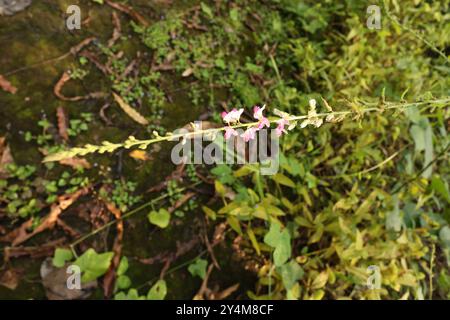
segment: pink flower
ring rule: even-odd
[[[234,129],[230,127],[227,127],[225,130],[225,139],[228,139],[232,136],[237,136],[238,134],[238,132]]]
[[[289,121],[286,121],[288,120],[281,118],[283,119],[278,120],[277,123],[278,125],[276,129],[276,133],[278,137],[282,135],[283,133],[287,133],[286,129],[285,131],[285,126],[288,125],[289,125]]]
[[[241,136],[244,140],[246,142],[250,141],[248,140],[253,140],[255,138],[255,134],[257,130],[255,127],[251,127],[247,129]]]
[[[259,129],[265,128],[263,127],[265,126],[269,128],[270,126],[270,121],[266,118],[264,117],[259,121],[258,128]]]
[[[264,117],[262,112],[265,108],[265,107],[264,105],[261,109],[259,106],[255,106],[253,110],[254,112],[254,118],[258,120],[260,120]]]
[[[222,116],[224,122],[228,123],[229,124],[238,122],[244,110],[243,108],[242,108],[238,110],[234,108],[232,111],[228,112],[222,112],[221,116]]]
[[[268,119],[263,115],[263,111],[265,108],[265,106],[264,105],[261,109],[259,106],[255,106],[253,110],[254,111],[254,115],[253,115],[255,119],[259,120],[258,126],[258,130],[264,128],[264,126],[268,127],[268,128],[270,127],[270,123]]]

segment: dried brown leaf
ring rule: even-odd
[[[15,290],[19,284],[21,273],[14,269],[10,268],[11,269],[6,269],[0,276],[0,285],[6,287],[11,290]]]
[[[12,93],[10,94],[14,94],[17,92],[17,88],[14,86],[7,80],[1,75],[0,76],[0,88],[7,92]]]
[[[126,114],[135,121],[140,124],[144,125],[148,125],[149,123],[147,119],[146,119],[139,113],[125,102],[120,96],[113,92],[113,96],[115,100]]]
[[[91,165],[86,159],[74,157],[75,158],[70,158],[64,159],[59,161],[60,164],[72,167],[72,168],[77,169],[83,168],[84,169],[90,169],[91,167]]]
[[[59,215],[71,205],[80,197],[87,194],[91,188],[86,187],[71,194],[63,195],[58,198],[58,203],[51,206],[50,212],[35,229],[30,232],[28,231],[31,227],[33,222],[32,219],[29,219],[16,229],[12,231],[8,234],[1,238],[0,241],[12,241],[12,246],[16,246],[26,241],[35,235],[44,231],[48,229],[52,229],[58,221]]]
[[[67,130],[68,127],[67,122],[67,118],[63,107],[58,107],[57,110],[57,117],[58,131],[61,138],[68,142],[69,138]]]
[[[105,3],[113,8],[122,12],[128,15],[134,20],[144,26],[148,26],[149,25],[145,18],[136,11],[131,7],[120,3],[116,3],[112,1],[108,0],[106,0]]]

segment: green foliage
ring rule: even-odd
[[[148,216],[149,222],[159,227],[164,229],[165,228],[169,225],[170,221],[170,213],[165,209],[162,208],[158,210],[160,211],[151,211]]]
[[[135,195],[136,187],[137,187],[137,183],[130,181],[117,180],[113,182],[113,187],[111,192],[108,192],[102,188],[101,192],[102,196],[106,197],[107,199],[111,199],[122,212],[126,211],[141,200],[141,196]]]
[[[290,258],[291,254],[291,237],[287,229],[281,230],[280,224],[276,223],[272,223],[268,232],[264,238],[264,242],[275,249],[274,252],[274,262],[275,266],[280,267]]]
[[[75,260],[74,264],[80,267],[82,274],[82,282],[88,282],[96,279],[101,276],[105,274],[109,267],[114,254],[111,252],[106,252],[100,254],[96,253],[94,249],[91,248],[86,251],[79,257]]]
[[[193,277],[198,276],[202,279],[204,279],[206,275],[206,271],[207,267],[208,264],[206,260],[202,259],[197,259],[196,261],[189,265],[188,270],[190,272]]]
[[[164,300],[165,297],[167,293],[167,286],[165,281],[163,280],[158,280],[152,287],[149,291],[147,295],[147,300]]]
[[[259,277],[247,294],[252,299],[417,299],[430,298],[449,299],[450,293],[450,200],[448,154],[448,100],[450,80],[445,50],[450,45],[447,1],[384,1],[381,30],[370,30],[365,23],[366,2],[358,1],[239,0],[235,1],[197,1],[183,6],[164,9],[164,18],[145,27],[131,22],[138,49],[144,51],[132,73],[123,76],[134,59],[129,55],[131,44],[124,36],[112,47],[96,43],[100,58],[105,59],[113,72],[105,81],[129,104],[140,109],[153,123],[135,135],[167,132],[164,126],[183,125],[200,114],[211,114],[211,121],[220,122],[222,108],[245,107],[266,103],[269,115],[277,108],[290,114],[307,114],[308,99],[316,98],[319,112],[327,112],[330,104],[336,112],[352,110],[340,123],[327,122],[319,128],[299,126],[280,139],[280,170],[274,176],[260,176],[258,164],[224,165],[201,169],[206,181],[214,181],[215,196],[202,203],[199,211],[197,200],[191,199],[171,214],[165,209],[154,210],[147,215],[150,223],[166,229],[170,221],[189,212],[206,215],[208,222],[227,223],[227,246],[238,236],[232,247],[246,256],[241,261]],[[0,199],[10,217],[33,218],[34,227],[44,206],[55,202],[58,196],[86,185],[89,181],[83,172],[67,171],[37,180],[38,168],[33,166],[8,165],[9,176],[0,180]],[[127,276],[128,260],[123,257],[117,270],[115,299],[164,299],[167,293],[166,281],[160,280],[145,294],[132,287],[131,279]],[[103,188],[99,193],[125,212],[142,200],[135,183],[124,179],[106,183],[113,189]],[[54,139],[56,126],[45,117],[37,123],[38,130],[24,133],[25,139],[51,154],[65,147]],[[84,280],[100,277],[110,265],[111,253],[98,254],[90,248],[77,260],[82,266]],[[69,119],[70,146],[88,134],[94,114]],[[168,180],[164,208],[174,207],[186,193],[180,189],[180,179]],[[117,151],[123,144],[105,142],[65,153],[69,156]],[[203,107],[192,111],[193,118],[171,121],[172,105],[186,96],[190,102],[182,108]],[[383,285],[379,291],[366,289],[367,266],[380,267]],[[90,76],[88,61],[80,59],[78,68],[73,68],[72,77],[82,81]],[[206,277],[207,260],[198,259],[187,268],[193,276]],[[67,250],[57,249],[53,263],[59,267],[72,258]],[[195,166],[188,166],[185,172],[190,182],[201,183]],[[150,145],[131,136],[124,145],[145,149]],[[388,110],[389,101],[401,101],[398,110]],[[364,106],[378,110],[370,115],[361,111]],[[110,138],[101,135],[99,142]],[[246,122],[252,114],[244,114]]]
[[[60,268],[64,266],[66,262],[71,260],[73,259],[73,255],[71,250],[58,248],[55,251],[53,261],[53,265],[56,267]]]

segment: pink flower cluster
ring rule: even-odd
[[[257,131],[262,129],[265,127],[270,128],[270,122],[263,114],[265,106],[261,107],[255,106],[253,110],[253,116],[258,122],[254,125],[246,129],[246,130],[241,136],[244,140],[246,142],[255,138]],[[238,132],[229,125],[238,123],[243,112],[243,109],[234,109],[228,113],[223,111],[222,116],[224,122],[228,124],[228,126],[225,130],[225,139],[228,139],[233,136],[238,136]],[[286,133],[285,126],[288,125],[289,127],[289,121],[284,118],[277,121],[276,135],[280,136],[284,133]]]

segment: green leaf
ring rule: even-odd
[[[167,289],[166,282],[163,280],[159,280],[149,291],[147,295],[147,299],[150,300],[164,300],[165,297],[167,293]]]
[[[202,209],[203,211],[210,219],[215,220],[216,220],[216,212],[213,210],[205,206],[202,206]]]
[[[439,237],[442,242],[443,243],[445,247],[450,249],[450,228],[449,226],[445,226],[440,230],[439,235]]]
[[[239,20],[239,12],[237,8],[234,8],[230,10],[230,17],[234,22],[238,22]]]
[[[218,180],[215,180],[215,187],[216,193],[220,195],[222,197],[224,197],[226,193],[226,189],[224,185]]]
[[[117,269],[117,275],[120,275],[118,276],[125,274],[125,273],[128,269],[129,265],[127,257],[123,256],[121,260]]]
[[[435,176],[437,177],[433,177],[432,181],[431,186],[432,189],[439,194],[449,203],[450,203],[450,192],[448,188],[448,186],[445,182],[441,177]]]
[[[425,138],[425,153],[424,157],[425,157],[423,166],[425,167],[429,165],[433,160],[434,156],[433,139],[433,135],[432,128],[428,119],[426,117],[424,123],[426,124],[426,128],[424,134]],[[423,172],[422,176],[427,179],[431,178],[433,168],[434,167],[430,166]]]
[[[225,68],[226,70],[226,65],[224,60],[219,58],[215,60],[215,66],[219,68],[224,70]]]
[[[425,148],[425,131],[421,126],[417,125],[412,125],[410,129],[410,133],[414,141],[415,147],[415,151],[418,152],[423,151]]]
[[[235,181],[235,177],[233,175],[233,170],[228,166],[224,164],[220,164],[211,170],[211,173],[217,176],[219,181],[224,184],[231,184]]]
[[[210,18],[212,19],[213,17],[213,13],[210,7],[204,3],[202,1],[201,6],[201,8],[204,13]]]
[[[387,230],[391,230],[396,232],[400,232],[403,222],[399,207],[399,200],[397,196],[393,197],[394,206],[393,210],[389,211],[386,215],[386,228]]]
[[[206,275],[207,261],[203,259],[197,259],[195,262],[189,265],[188,270],[191,274],[193,277],[198,276],[202,279],[204,279]]]
[[[138,291],[135,289],[130,289],[126,295],[124,292],[120,292],[115,295],[115,300],[145,300],[145,296],[139,296]]]
[[[278,173],[271,177],[276,182],[280,184],[288,187],[295,188],[296,186],[294,182],[289,178],[283,174],[279,173]]]
[[[157,211],[153,211],[149,213],[148,218],[150,222],[151,223],[158,226],[159,227],[164,229],[165,228],[169,225],[170,219],[170,213],[165,209],[161,208],[157,213]]]
[[[251,242],[258,255],[262,254],[261,253],[261,250],[258,242],[254,233],[253,229],[249,226],[247,229],[247,235],[248,235]]]
[[[53,260],[53,265],[58,268],[60,268],[64,266],[66,262],[71,260],[73,257],[71,250],[58,248],[55,251],[54,257]]]
[[[264,238],[264,242],[275,249],[274,252],[274,264],[278,267],[282,265],[290,258],[291,254],[291,237],[287,229],[281,230],[280,224],[273,222],[270,227],[269,231]]]
[[[304,271],[300,265],[294,260],[291,260],[291,261],[279,267],[278,271],[282,279],[283,284],[286,289],[286,290],[290,290],[297,282],[299,280],[303,277],[304,273]]]
[[[119,289],[126,289],[130,287],[131,285],[131,281],[129,277],[125,275],[122,275],[117,278],[117,282],[116,282],[118,290]]]
[[[90,248],[81,256],[73,263],[79,267],[83,273],[82,278],[82,282],[88,282],[96,279],[101,276],[105,274],[109,267],[113,256],[113,252],[108,252],[100,254],[96,253],[94,249]]]

